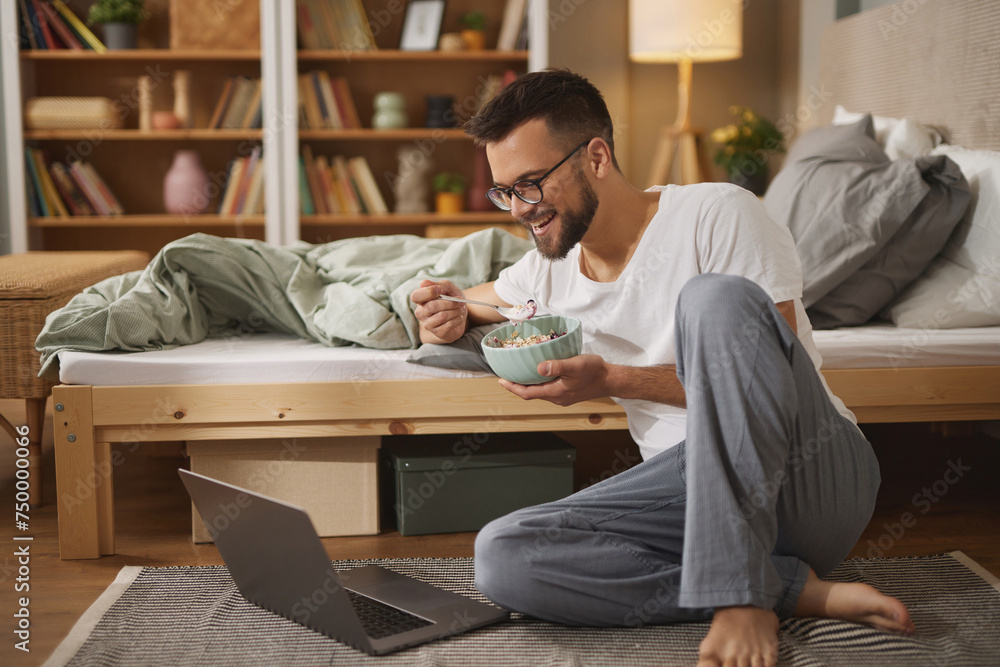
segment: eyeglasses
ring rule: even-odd
[[[486,195],[489,200],[502,210],[509,211],[512,207],[512,194],[527,204],[539,204],[543,198],[541,183],[571,157],[581,148],[588,145],[592,140],[588,139],[580,144],[548,171],[537,179],[527,179],[518,181],[508,188],[494,187],[487,191]]]

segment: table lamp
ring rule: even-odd
[[[653,162],[650,186],[668,183],[679,153],[681,184],[700,182],[702,177],[698,159],[696,133],[691,125],[690,114],[693,63],[732,60],[742,57],[742,0],[629,0],[629,28],[630,60],[641,63],[678,63],[678,112],[674,125],[663,128]]]

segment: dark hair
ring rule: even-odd
[[[589,138],[600,137],[610,145],[614,167],[619,168],[614,153],[613,124],[605,102],[599,90],[584,77],[565,69],[549,69],[525,74],[506,86],[473,117],[465,123],[464,130],[480,145],[497,142],[505,138],[519,126],[528,120],[544,119],[550,132],[563,149],[568,150]]]

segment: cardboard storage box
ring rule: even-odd
[[[378,486],[378,452],[381,440],[379,436],[247,440],[243,441],[191,441],[186,444],[192,471],[303,507],[307,511],[320,537],[378,534],[379,529]],[[195,543],[213,541],[193,504],[192,532]]]
[[[387,477],[384,491],[389,492],[386,502],[393,508],[399,532],[404,536],[424,534],[476,531],[492,520],[517,509],[562,498],[573,492],[575,449],[557,437],[549,434],[492,434],[387,437],[383,441],[383,465]]]

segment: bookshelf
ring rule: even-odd
[[[392,12],[379,0],[362,0],[362,7],[372,27],[377,50],[298,49],[296,0],[264,0],[260,1],[261,48],[234,49],[170,48],[168,0],[147,3],[159,13],[140,34],[140,48],[126,51],[21,50],[13,62],[8,57],[12,39],[3,44],[4,117],[8,147],[41,147],[52,161],[78,156],[92,163],[120,200],[125,213],[117,216],[30,217],[27,205],[23,150],[6,157],[5,184],[12,197],[4,204],[12,222],[11,239],[14,250],[105,249],[136,248],[154,252],[167,242],[196,231],[264,239],[274,243],[321,242],[367,234],[402,233],[448,236],[487,226],[511,224],[508,213],[486,210],[450,215],[393,213],[392,175],[398,170],[397,150],[404,145],[426,146],[437,171],[457,171],[472,179],[474,146],[459,128],[422,128],[426,94],[453,96],[457,106],[468,105],[486,76],[545,67],[547,2],[530,0],[527,11],[530,19],[532,51],[405,51],[398,49],[405,11]],[[307,145],[315,155],[365,158],[390,212],[302,214],[299,198],[298,157]],[[120,130],[27,129],[23,106],[29,98],[44,96],[104,96],[129,106]],[[299,128],[296,77],[315,70],[346,80],[362,126],[345,128]],[[176,150],[197,150],[217,192],[210,209],[198,215],[173,215],[163,212],[163,180]],[[136,77],[150,72],[155,78],[154,105],[159,111],[171,106],[170,75],[179,69],[191,72],[191,128],[164,130],[141,129],[134,105]],[[228,215],[218,213],[230,163],[261,145],[266,206],[264,214]],[[213,129],[209,125],[226,81],[233,76],[262,80],[263,128]],[[475,8],[488,12],[487,45],[496,44],[505,4],[483,0],[448,0],[441,32],[458,32],[458,16]],[[389,130],[371,128],[374,94],[388,89],[404,94],[411,123],[406,127]],[[1,3],[0,28],[7,35],[18,20],[16,3]],[[66,3],[83,18],[90,0],[72,0]]]

